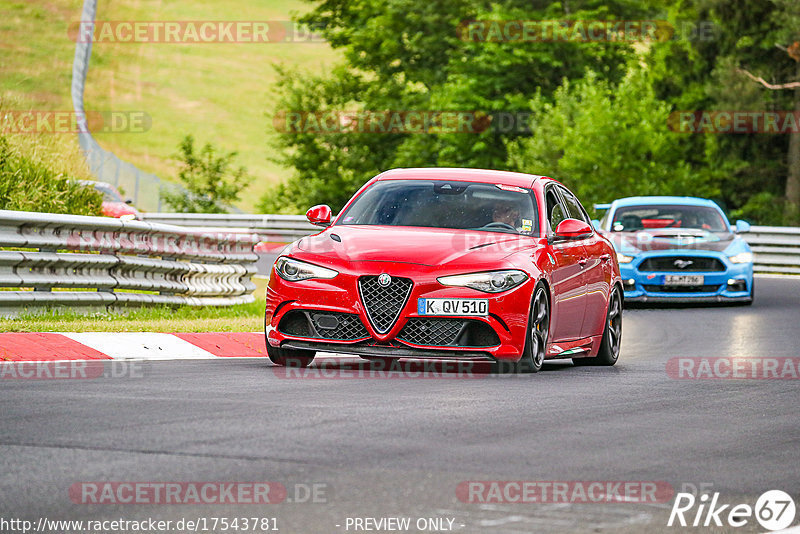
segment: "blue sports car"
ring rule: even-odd
[[[692,197],[644,196],[619,199],[608,205],[595,205],[595,209],[608,209],[601,221],[593,221],[596,228],[613,242],[617,253],[626,301],[653,302],[737,302],[751,304],[754,296],[753,273],[753,255],[749,246],[740,234],[749,231],[750,225],[744,221],[737,221],[735,227],[731,227],[725,214],[714,201]]]

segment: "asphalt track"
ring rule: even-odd
[[[346,533],[347,517],[454,518],[453,532],[697,532],[704,529],[665,527],[671,503],[464,503],[455,496],[460,482],[482,480],[571,481],[666,481],[676,492],[687,485],[710,484],[724,502],[753,504],[762,491],[780,489],[800,498],[798,380],[700,380],[671,378],[666,371],[668,360],[678,357],[797,357],[800,322],[800,280],[758,277],[756,300],[752,307],[630,309],[624,312],[622,357],[615,368],[574,367],[568,361],[546,364],[542,372],[520,376],[436,374],[429,378],[288,378],[267,361],[235,359],[148,362],[143,377],[87,380],[4,380],[0,385],[0,518],[96,519],[276,517],[280,533]],[[325,484],[319,503],[297,502],[263,505],[75,504],[68,495],[71,484],[88,481],[276,481],[285,485],[293,502],[295,485]],[[721,531],[763,532],[753,519],[746,527]],[[322,359],[316,367],[346,364]]]

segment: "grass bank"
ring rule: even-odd
[[[192,133],[199,143],[212,142],[225,151],[239,151],[237,163],[246,166],[255,179],[243,196],[240,208],[252,210],[267,187],[285,176],[289,171],[268,160],[275,153],[269,144],[275,133],[265,115],[272,110],[276,77],[272,64],[278,63],[295,66],[303,70],[324,71],[338,57],[327,44],[318,42],[169,44],[163,43],[117,43],[101,42],[94,45],[85,97],[86,110],[145,111],[152,119],[152,127],[145,133],[110,133],[96,135],[100,144],[144,170],[172,182],[177,175],[177,164],[171,158],[177,151],[179,141],[187,134]],[[26,99],[35,110],[71,110],[70,85],[75,44],[68,35],[69,26],[80,19],[82,0],[0,0],[0,97]],[[246,0],[174,0],[138,0],[131,2],[100,2],[97,21],[285,21],[294,13],[308,11],[313,6],[301,0],[271,0],[265,3]]]
[[[242,332],[259,331],[263,330],[264,300],[257,301],[253,303],[226,307],[160,307],[123,310],[117,313],[104,313],[81,314],[66,310],[55,310],[42,314],[26,314],[11,318],[0,319],[0,332],[84,332],[88,331],[111,332]]]

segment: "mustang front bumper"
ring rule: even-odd
[[[631,263],[620,265],[625,300],[629,302],[733,302],[750,300],[753,283],[753,263],[737,264],[731,263],[725,254],[706,251],[685,251],[681,250],[639,254]],[[694,285],[679,285],[671,283],[667,280],[667,276],[685,276],[687,275],[699,275],[703,277],[702,283]],[[676,267],[669,269],[658,268],[669,264],[673,258],[692,261],[702,267],[680,269]]]

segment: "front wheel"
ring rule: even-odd
[[[307,367],[313,362],[316,352],[312,350],[303,350],[285,349],[273,347],[267,343],[267,353],[270,360],[276,365],[288,367]]]
[[[544,285],[540,283],[536,288],[530,314],[528,331],[523,355],[520,361],[522,370],[526,370],[535,373],[539,371],[543,364],[549,334],[550,318],[550,307],[548,293]]]
[[[617,362],[619,355],[621,343],[622,329],[622,298],[618,289],[614,288],[611,293],[603,335],[597,356],[593,358],[576,358],[572,360],[575,365],[613,366]]]

